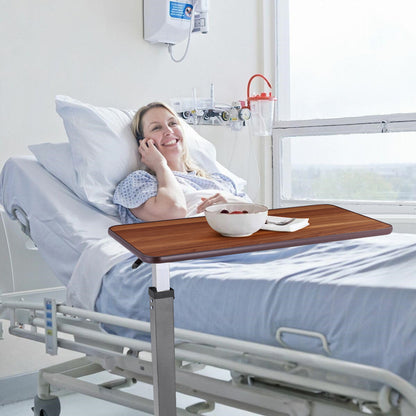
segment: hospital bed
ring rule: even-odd
[[[181,262],[171,264],[171,284],[175,291],[175,332],[176,390],[200,400],[185,409],[177,409],[177,415],[206,414],[219,403],[265,415],[307,416],[384,414],[409,416],[416,414],[416,244],[416,235],[394,233],[390,235]],[[151,282],[151,267],[145,263],[133,269],[136,258],[107,235],[108,228],[118,223],[117,217],[83,198],[48,169],[38,153],[37,158],[30,156],[13,157],[7,161],[2,171],[0,185],[1,203],[8,214],[22,224],[22,229],[32,240],[63,286],[24,293],[1,293],[1,314],[10,320],[10,334],[45,343],[48,352],[55,355],[62,348],[84,353],[85,357],[41,370],[34,408],[35,415],[59,416],[60,405],[51,388],[61,388],[97,397],[153,414],[153,401],[122,390],[133,383],[153,383],[150,335],[148,288]],[[114,374],[115,379],[97,385],[83,377],[104,371]],[[51,328],[45,328],[49,312],[54,322]]]

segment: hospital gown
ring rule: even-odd
[[[228,195],[230,200],[234,197],[238,197],[250,202],[249,197],[243,192],[238,191],[235,183],[228,177],[220,173],[213,173],[208,177],[197,176],[194,172],[183,172],[173,171],[174,175],[181,186],[185,196],[187,204],[187,217],[197,215],[196,207],[201,203],[201,197],[208,197],[219,191]],[[121,221],[125,224],[143,222],[141,219],[133,215],[129,208],[137,208],[148,200],[148,199],[157,195],[158,187],[158,183],[155,176],[143,170],[138,170],[133,172],[122,181],[118,185],[115,191],[113,201],[118,206],[118,210]]]

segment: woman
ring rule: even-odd
[[[141,161],[145,165],[145,170],[138,170],[132,173],[117,186],[114,196],[114,203],[118,205],[120,217],[123,223],[130,223],[157,220],[180,218],[201,214],[208,206],[216,203],[237,202],[250,202],[246,194],[238,192],[234,183],[230,178],[219,173],[207,174],[190,159],[187,148],[183,130],[175,112],[163,103],[155,102],[139,109],[132,121],[132,130],[138,142]]]

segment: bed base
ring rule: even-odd
[[[393,373],[382,369],[334,359],[322,356],[175,328],[176,391],[204,400],[185,409],[177,408],[177,415],[205,414],[215,407],[215,402],[264,415],[277,416],[328,416],[378,415],[407,416],[416,415],[416,388]],[[34,406],[35,415],[58,416],[60,412],[59,399],[51,393],[51,387],[73,391],[113,402],[151,414],[154,410],[152,400],[119,389],[137,383],[152,383],[153,377],[150,342],[117,336],[106,333],[100,329],[100,324],[116,325],[132,329],[150,336],[150,323],[103,314],[58,304],[54,313],[56,324],[56,347],[85,353],[85,357],[44,369],[39,372],[38,392]],[[9,311],[10,334],[48,344],[45,328],[45,302],[22,301],[17,298],[1,297],[0,309]],[[117,379],[103,384],[96,384],[79,378],[104,371],[113,374]]]

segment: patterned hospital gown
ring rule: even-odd
[[[144,222],[138,218],[131,213],[130,208],[134,208],[140,206],[150,198],[157,195],[158,185],[156,177],[143,170],[139,170],[133,172],[120,182],[116,188],[114,195],[113,202],[118,206],[118,210],[121,221],[126,224]],[[218,191],[227,192],[235,196],[251,201],[246,194],[238,191],[234,182],[228,177],[220,173],[212,173],[210,177],[206,178],[198,176],[193,172],[186,173],[174,171],[172,172],[181,186],[187,200],[191,200],[193,195],[203,194],[210,195],[206,191],[213,190],[212,194]],[[188,205],[188,215],[190,214]]]

